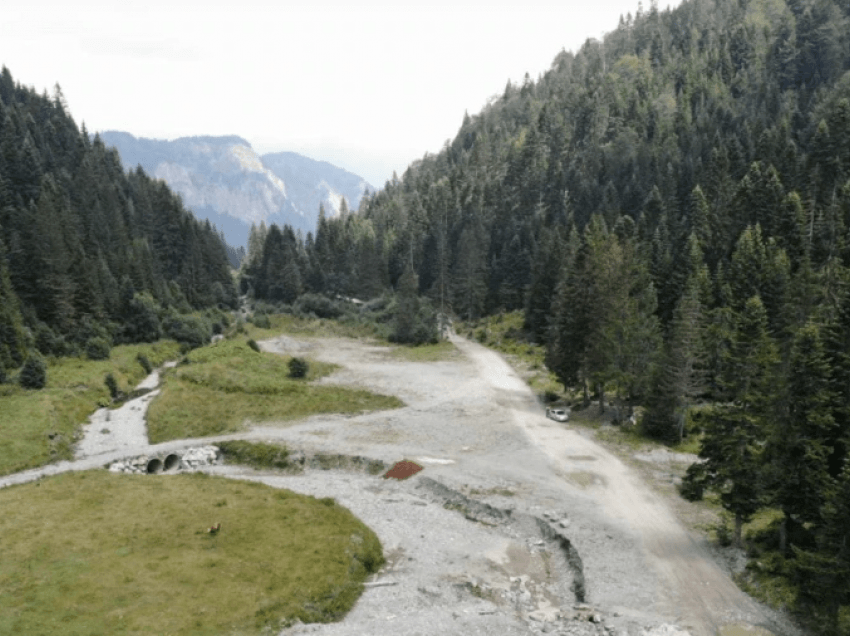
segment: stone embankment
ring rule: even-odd
[[[147,474],[157,474],[163,472],[193,471],[199,468],[209,466],[217,463],[220,457],[220,448],[210,445],[209,446],[189,448],[184,451],[155,455],[142,455],[127,459],[118,460],[109,465],[109,471],[116,473]]]

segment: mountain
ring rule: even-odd
[[[163,180],[182,197],[184,202],[198,217],[208,219],[223,232],[228,243],[235,246],[246,246],[251,224],[285,224],[304,232],[315,232],[319,207],[323,204],[329,217],[338,214],[344,197],[350,210],[356,209],[364,193],[374,189],[360,177],[323,161],[316,161],[292,152],[259,155],[252,148],[249,142],[239,136],[209,136],[180,138],[172,141],[137,138],[127,132],[107,131],[99,134],[104,143],[117,149],[126,170],[141,166],[149,175]]]

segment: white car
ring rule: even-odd
[[[551,419],[560,422],[565,422],[569,420],[570,412],[570,407],[558,406],[556,407],[547,407],[546,412],[546,416]]]

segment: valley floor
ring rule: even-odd
[[[704,542],[683,529],[664,501],[633,471],[575,427],[546,419],[532,392],[497,353],[453,335],[457,351],[441,362],[410,362],[392,355],[391,349],[346,339],[295,339],[283,336],[260,343],[267,351],[306,356],[340,365],[342,369],[321,381],[396,395],[406,403],[405,408],[348,416],[314,416],[301,421],[256,425],[247,433],[149,446],[86,446],[77,461],[0,479],[0,486],[63,470],[97,467],[133,453],[161,452],[220,439],[246,439],[283,442],[309,457],[324,453],[381,460],[389,465],[404,458],[419,463],[425,470],[402,482],[354,470],[309,468],[301,474],[288,475],[227,465],[208,468],[212,473],[253,480],[319,497],[333,497],[374,530],[382,542],[388,562],[343,622],[290,627],[283,634],[372,635],[458,634],[640,634],[645,631],[670,635],[681,629],[695,636],[713,636],[723,626],[742,625],[752,634],[764,629],[782,636],[799,633],[787,620],[744,595],[715,561]]]

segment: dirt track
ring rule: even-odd
[[[351,416],[316,416],[299,422],[267,423],[240,434],[201,440],[201,444],[234,438],[281,441],[309,456],[324,453],[364,457],[390,464],[403,458],[417,461],[426,468],[406,481],[387,480],[347,466],[306,470],[301,476],[257,472],[237,466],[214,466],[209,472],[262,482],[317,496],[333,496],[374,529],[383,543],[389,561],[345,619],[337,624],[293,626],[282,634],[370,635],[579,634],[640,636],[642,632],[675,636],[673,625],[696,636],[713,636],[722,625],[741,624],[760,626],[782,636],[799,634],[785,619],[746,597],[713,560],[703,543],[683,530],[665,503],[638,476],[579,429],[546,419],[532,393],[500,356],[472,342],[453,336],[458,352],[449,360],[417,364],[394,357],[389,349],[344,339],[303,340],[282,337],[261,343],[265,350],[305,355],[341,365],[342,369],[323,380],[396,395],[408,405],[402,409]],[[93,468],[123,456],[175,449],[200,442],[195,439],[152,446],[139,441],[138,409],[128,408],[126,424],[113,412],[108,442],[81,443],[77,460],[0,479],[1,486],[63,471]],[[89,436],[102,435],[102,422],[87,427]]]

